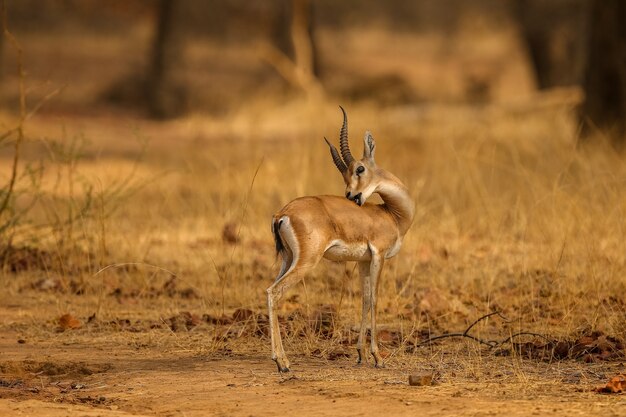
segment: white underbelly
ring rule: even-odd
[[[360,261],[371,260],[371,255],[367,243],[349,243],[339,240],[333,240],[324,253],[324,258],[335,261]]]

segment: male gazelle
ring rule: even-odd
[[[285,290],[301,280],[323,257],[335,261],[355,261],[359,263],[362,293],[362,316],[357,348],[359,365],[365,359],[364,344],[368,312],[371,320],[371,342],[370,351],[377,367],[383,367],[383,362],[378,349],[376,326],[376,309],[378,282],[385,260],[397,254],[401,246],[403,237],[411,225],[414,214],[414,204],[407,189],[397,177],[377,166],[374,159],[375,143],[370,131],[365,133],[363,159],[355,160],[350,151],[348,141],[347,116],[342,107],[343,123],[340,132],[340,157],[336,148],[326,139],[334,163],[341,173],[346,184],[346,198],[326,195],[296,198],[273,216],[272,228],[278,253],[282,256],[282,266],[274,284],[267,289],[272,356],[278,367],[279,372],[288,372],[290,365],[283,348],[275,307]],[[374,193],[379,193],[384,203],[379,205],[365,202]]]

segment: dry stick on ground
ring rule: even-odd
[[[503,320],[508,321],[505,317],[501,315],[499,311],[495,311],[482,316],[469,325],[464,332],[450,333],[442,335],[436,336],[431,337],[425,341],[415,345],[415,348],[419,347],[423,345],[429,344],[436,340],[447,338],[456,337],[464,337],[469,338],[475,341],[488,346],[493,347],[496,345],[496,342],[491,340],[484,340],[480,338],[470,335],[469,332],[474,326],[483,320],[494,315],[500,316]]]
[[[473,322],[462,332],[450,333],[431,337],[424,341],[414,346],[414,349],[431,343],[436,340],[447,338],[458,337],[468,338],[479,343],[487,346],[491,349],[512,341],[515,337],[525,335],[530,335],[542,338],[549,342],[547,337],[543,335],[535,333],[523,331],[512,335],[500,341],[483,339],[469,334],[470,330],[480,322],[492,316],[497,315],[506,322],[510,321],[498,311],[494,311],[480,317]]]

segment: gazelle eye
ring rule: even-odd
[[[362,166],[359,166],[356,170],[356,174],[358,175],[362,174],[365,170],[366,169]]]

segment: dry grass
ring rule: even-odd
[[[576,135],[567,108],[559,107],[544,111],[505,111],[497,107],[420,107],[383,110],[349,105],[354,148],[360,147],[359,132],[370,127],[378,141],[378,162],[402,178],[415,195],[418,211],[399,256],[387,264],[383,279],[380,302],[383,327],[403,328],[405,332],[462,330],[473,319],[495,308],[512,320],[507,326],[493,319],[478,328],[487,335],[525,330],[563,338],[596,329],[611,335],[624,334],[624,249],[622,244],[626,169],[620,157],[602,146],[576,146]],[[110,218],[77,219],[74,227],[84,258],[73,256],[65,261],[79,263],[35,274],[27,270],[19,280],[5,273],[8,295],[23,292],[28,283],[43,277],[62,280],[64,291],[72,281],[85,288],[83,296],[56,297],[59,311],[71,311],[85,317],[95,312],[92,301],[96,297],[99,317],[122,317],[118,300],[108,295],[117,288],[135,297],[132,313],[156,319],[185,310],[216,315],[242,308],[264,312],[266,288],[277,272],[268,220],[273,212],[298,195],[342,193],[342,182],[334,170],[320,137],[337,131],[335,107],[293,102],[291,108],[238,116],[221,123],[193,118],[175,123],[166,130],[182,132],[174,144],[159,138],[135,171],[136,181],[147,180]],[[300,308],[308,320],[322,304],[336,308],[335,325],[344,331],[358,321],[359,288],[353,268],[324,262],[282,309],[284,316]],[[114,183],[134,168],[127,162],[106,156],[115,149],[113,144],[94,161],[79,162],[75,174],[100,184]],[[175,272],[180,286],[191,288],[200,296],[196,301],[143,294],[161,287],[171,276]],[[289,350],[313,352],[322,341],[312,334],[287,340]],[[63,236],[52,235],[44,249],[55,253]],[[230,223],[238,242],[229,244],[221,234]],[[231,129],[222,139],[208,137],[210,130]],[[67,198],[62,186],[46,191]],[[248,130],[259,119],[262,127]],[[103,266],[120,263],[112,267],[97,273]]]
[[[71,225],[40,229],[13,242],[32,248],[16,254],[21,269],[11,273],[11,260],[0,273],[2,329],[38,346],[92,345],[104,350],[124,347],[150,355],[269,358],[269,343],[265,321],[265,291],[278,271],[269,223],[272,214],[293,198],[304,195],[343,194],[343,184],[332,163],[322,137],[336,137],[341,117],[333,98],[325,102],[257,97],[246,102],[236,111],[212,117],[195,113],[177,121],[156,123],[118,114],[94,116],[48,112],[27,122],[24,163],[49,158],[37,192],[42,202],[32,211],[30,221],[45,224],[81,207],[86,190],[92,189],[93,204],[87,216],[74,216]],[[437,104],[382,106],[366,103],[342,103],[348,109],[354,154],[360,153],[362,132],[371,129],[377,141],[377,162],[405,181],[417,203],[416,217],[399,255],[387,263],[381,283],[378,320],[384,351],[394,379],[406,369],[434,372],[452,395],[455,382],[481,385],[483,390],[501,383],[510,384],[522,399],[535,398],[555,382],[596,383],[618,368],[618,364],[525,360],[515,352],[505,357],[463,338],[412,350],[412,345],[430,335],[463,330],[476,318],[499,309],[509,322],[493,317],[480,323],[472,332],[478,337],[500,340],[521,331],[539,333],[556,340],[574,340],[596,331],[621,339],[626,332],[626,250],[624,244],[626,209],[626,163],[600,138],[592,143],[579,143],[571,105],[557,94],[483,104]],[[346,363],[353,360],[354,327],[359,321],[360,291],[354,267],[325,261],[311,275],[284,298],[281,306],[287,354],[296,358],[296,367],[312,362],[340,364],[342,371],[307,368],[305,380],[380,381],[386,377],[366,371],[343,372]],[[48,147],[53,140],[68,145],[87,139],[79,159],[62,159]],[[69,312],[83,323],[81,328],[59,332],[58,317]],[[0,126],[14,126],[14,114],[0,113]],[[481,397],[511,394],[481,391]],[[0,171],[2,184],[8,173]],[[11,155],[1,154],[3,164]]]

